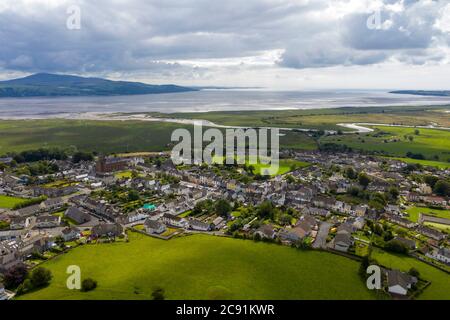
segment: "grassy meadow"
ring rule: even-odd
[[[346,130],[336,125],[338,123],[370,122],[375,123],[398,124],[415,126],[422,125],[436,124],[445,127],[450,127],[450,115],[443,112],[450,107],[399,106],[397,107],[368,107],[360,108],[354,107],[323,109],[293,110],[261,111],[235,111],[221,112],[185,113],[180,113],[170,114],[170,117],[177,118],[202,119],[208,120],[223,125],[248,126],[265,126],[332,130]],[[168,117],[164,114],[154,114],[152,115],[163,117]]]
[[[126,121],[105,121],[71,120],[53,119],[49,120],[16,120],[0,121],[0,155],[10,152],[16,152],[52,147],[69,148],[74,146],[81,150],[102,153],[131,153],[156,152],[170,150],[175,143],[171,142],[171,135],[174,130],[180,128],[185,128],[192,132],[193,126],[162,122]],[[279,139],[282,146],[296,149],[313,150],[317,148],[316,142],[305,134],[297,132],[288,132]]]
[[[82,246],[41,265],[53,271],[53,279],[48,287],[23,296],[18,299],[142,299],[146,300],[151,299],[151,293],[156,287],[164,288],[166,299],[374,299],[373,293],[367,290],[358,273],[359,263],[350,259],[324,252],[310,251],[303,251],[273,244],[204,235],[198,235],[176,238],[169,241],[160,240],[135,233],[129,233],[131,242]],[[85,293],[75,290],[68,290],[66,286],[66,270],[69,265],[80,265],[83,278],[90,277],[98,281],[98,287],[93,291]]]
[[[431,285],[425,289],[425,291],[419,295],[418,300],[450,300],[450,276],[446,273],[436,268],[414,258],[405,256],[388,253],[377,248],[373,248],[372,257],[380,264],[386,267],[398,269],[407,273],[412,268],[417,269],[420,273],[420,277],[428,281],[431,281]]]
[[[386,155],[400,157],[405,157],[408,152],[418,154],[422,154],[426,160],[438,160],[441,162],[450,162],[450,131],[437,129],[419,129],[419,135],[415,134],[415,128],[394,127],[380,126],[372,126],[377,131],[366,134],[360,134],[329,136],[321,139],[321,143],[335,143],[348,146],[358,150],[377,152]],[[409,140],[408,136],[412,136],[413,140]]]

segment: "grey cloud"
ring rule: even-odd
[[[219,2],[207,0],[123,1],[100,0],[96,1],[79,0],[82,16],[82,30],[66,30],[66,9],[73,1],[62,2],[57,6],[47,9],[41,4],[27,4],[25,12],[14,8],[0,11],[0,65],[3,69],[27,72],[43,71],[60,72],[91,72],[95,73],[130,72],[139,73],[142,69],[149,73],[171,75],[208,74],[208,70],[167,62],[171,60],[181,60],[254,56],[265,50],[285,49],[278,65],[289,68],[315,68],[342,65],[363,65],[379,63],[392,58],[397,58],[406,63],[425,63],[429,50],[434,44],[436,38],[442,39],[441,43],[448,41],[448,37],[432,27],[442,3],[431,4],[427,10],[420,6],[420,1],[404,1],[406,9],[401,12],[392,12],[386,9],[381,14],[393,21],[389,29],[383,30],[370,30],[366,28],[367,13],[357,12],[348,14],[343,18],[321,17],[332,2],[324,0],[304,1],[274,0],[232,0]],[[437,61],[444,59],[445,55],[434,53],[429,57]],[[388,0],[385,4],[396,4],[397,0]],[[18,0],[14,6],[25,6]]]

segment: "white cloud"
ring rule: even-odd
[[[1,75],[41,71],[105,75],[158,81],[232,85],[244,82],[248,85],[304,86],[319,83],[329,86],[327,79],[335,79],[335,70],[362,70],[378,70],[387,66],[398,73],[407,74],[418,67],[445,66],[449,63],[450,23],[450,6],[447,1],[417,0],[231,0],[220,2],[205,0],[176,0],[154,1],[134,0],[123,1],[95,0],[0,0],[0,7],[0,61]],[[81,30],[71,31],[66,28],[67,7],[75,4],[81,7]],[[379,11],[381,20],[379,28],[367,29],[367,18]],[[347,79],[347,84],[361,85],[361,79],[355,71],[358,82]],[[372,81],[366,80],[367,85],[375,85]]]

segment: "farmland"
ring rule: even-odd
[[[52,271],[54,278],[49,286],[21,297],[19,299],[151,299],[151,293],[157,287],[163,288],[167,299],[371,299],[375,297],[367,290],[358,275],[359,262],[324,252],[302,251],[272,244],[203,235],[198,235],[176,238],[169,241],[158,240],[135,233],[130,233],[130,242],[96,245],[87,245],[77,248],[42,265]],[[82,271],[82,278],[91,277],[98,281],[98,288],[91,292],[70,291],[66,286],[66,267],[73,264],[79,265]]]
[[[357,150],[376,152],[385,155],[400,157],[406,157],[407,153],[420,154],[427,160],[438,160],[442,162],[450,162],[450,131],[446,130],[430,129],[418,129],[418,135],[415,128],[392,127],[380,126],[374,126],[375,132],[366,134],[325,137],[321,139],[321,143],[334,143],[347,146]]]

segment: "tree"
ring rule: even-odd
[[[131,173],[132,180],[133,179],[135,179],[139,177],[139,173],[135,170],[134,169]]]
[[[273,202],[268,201],[264,201],[259,207],[257,213],[259,217],[264,218],[274,218],[275,208],[272,203]]]
[[[409,271],[408,273],[412,276],[418,278],[419,278],[420,274],[420,273],[417,269],[416,270],[413,266]]]
[[[155,289],[152,293],[153,300],[165,300],[164,291],[165,290],[159,287]]]
[[[425,175],[423,178],[424,182],[432,188],[434,188],[436,184],[439,179],[438,177],[431,175]]]
[[[398,188],[394,187],[390,187],[389,190],[389,194],[392,198],[392,199],[396,200],[399,196],[400,194]]]
[[[231,212],[232,208],[228,201],[224,200],[225,199],[221,199],[217,201],[215,205],[215,209],[216,213],[223,217],[228,217],[229,213]]]
[[[355,171],[352,167],[347,167],[345,171],[345,176],[349,179],[353,180],[357,178],[357,175]]]
[[[78,163],[82,161],[91,161],[95,158],[94,157],[92,153],[84,152],[79,151],[79,152],[74,153],[72,157],[72,162],[74,163]]]
[[[433,189],[434,192],[439,195],[444,196],[450,196],[450,182],[444,180],[440,180],[438,181],[437,181]]]
[[[59,246],[60,248],[64,249],[65,247],[65,242],[63,237],[61,236],[57,236],[55,239],[55,244]]]
[[[51,282],[52,276],[51,271],[47,269],[42,267],[39,267],[35,269],[31,272],[30,279],[33,288],[38,288],[46,286]]]
[[[358,176],[358,183],[365,188],[370,184],[371,180],[369,176],[368,176],[364,173],[360,173]]]
[[[25,265],[24,264],[20,264],[6,271],[3,278],[4,286],[8,289],[14,289],[24,282],[28,275],[28,271]]]
[[[280,220],[280,224],[284,225],[287,226],[285,225],[290,225],[292,220],[292,216],[286,213],[285,213],[281,215]]]
[[[394,253],[407,254],[409,251],[408,247],[403,243],[397,240],[392,240],[388,242],[385,247],[386,250]]]
[[[140,196],[138,192],[134,190],[131,190],[128,194],[128,199],[131,203],[131,201],[136,201],[140,199]]]
[[[415,129],[414,134],[416,135],[420,135],[420,131],[417,129]]]
[[[81,286],[81,290],[82,292],[86,292],[94,290],[97,286],[97,281],[96,281],[91,278],[86,278],[88,279],[83,280]]]

